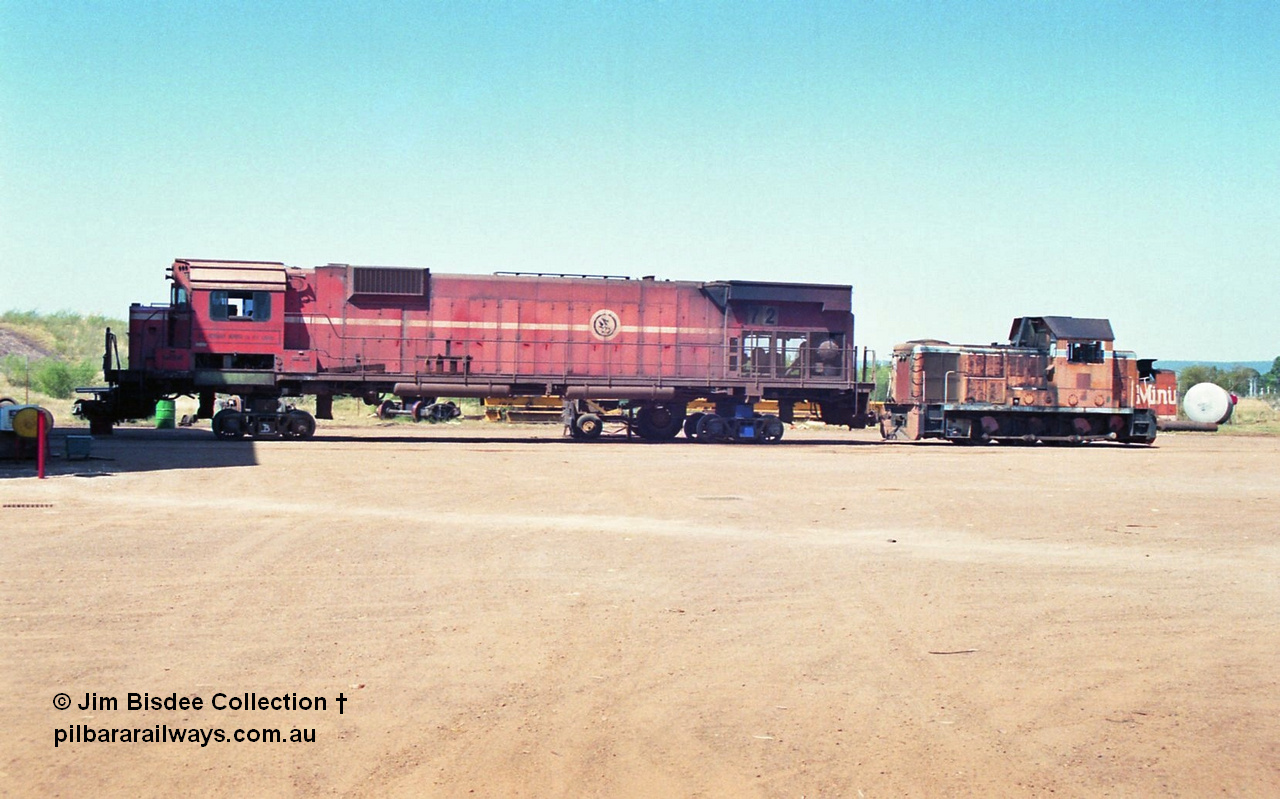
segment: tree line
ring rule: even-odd
[[[1263,393],[1280,393],[1280,357],[1276,357],[1269,372],[1262,373],[1250,367],[1238,366],[1228,369],[1223,369],[1216,366],[1198,364],[1185,367],[1179,372],[1179,391],[1184,392],[1192,386],[1201,383],[1213,383],[1231,392],[1241,396],[1249,395],[1252,386]]]

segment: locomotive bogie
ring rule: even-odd
[[[659,402],[640,403],[578,400],[565,402],[562,420],[571,437],[588,440],[598,438],[609,424],[617,433],[652,441],[669,441],[683,432],[685,438],[702,443],[776,443],[784,436],[785,426],[777,416],[755,412],[752,404],[725,399],[715,403],[715,410],[688,413],[685,403]]]
[[[259,397],[242,397],[232,406],[222,408],[212,415],[211,428],[216,438],[224,440],[234,440],[249,436],[256,439],[265,438],[307,439],[314,434],[316,427],[315,417],[304,410],[286,405],[276,398]]]

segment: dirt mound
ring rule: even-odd
[[[0,357],[12,354],[21,357],[30,357],[33,361],[54,356],[53,351],[45,348],[39,342],[28,336],[5,325],[0,324]]]

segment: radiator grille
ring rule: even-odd
[[[353,267],[353,294],[391,296],[420,297],[424,296],[428,269],[411,269],[376,267]]]

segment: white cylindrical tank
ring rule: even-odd
[[[1229,392],[1215,384],[1206,382],[1194,385],[1186,391],[1183,400],[1183,409],[1189,419],[1196,422],[1218,424],[1224,423],[1231,417],[1235,403],[1235,397]]]

